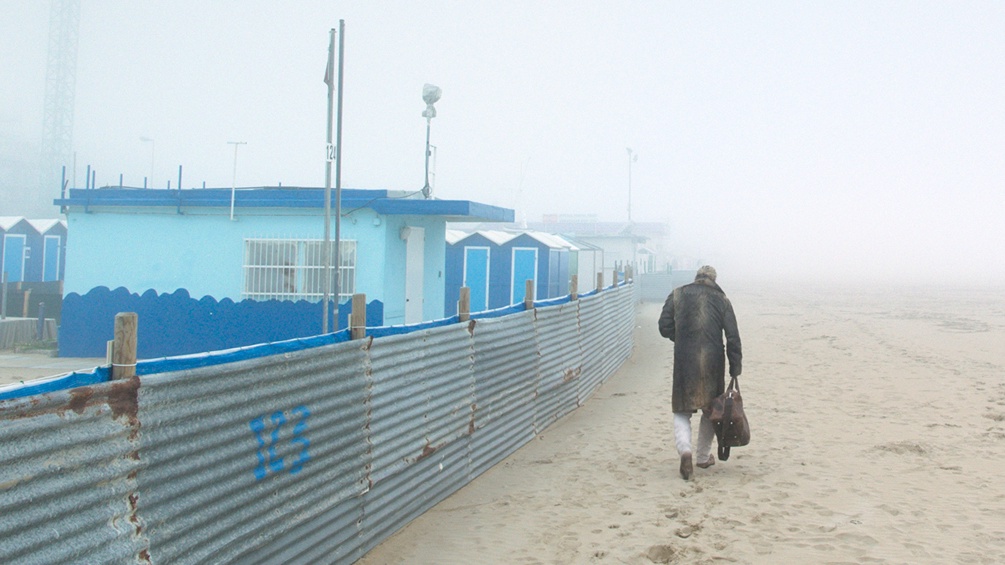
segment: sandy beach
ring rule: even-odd
[[[23,352],[5,351],[0,351],[0,386],[16,383],[22,383],[41,378],[56,376],[76,371],[88,371],[105,364],[105,359],[99,358],[64,358],[54,357],[52,353],[47,351],[27,351]]]
[[[744,371],[740,381],[752,433],[752,443],[686,482],[678,476],[670,410],[672,344],[657,334],[658,304],[640,304],[633,357],[584,406],[557,423],[532,442],[378,546],[359,562],[365,564],[515,563],[520,564],[647,563],[1005,563],[1005,289],[779,288],[732,288],[722,280],[737,313],[744,349]]]

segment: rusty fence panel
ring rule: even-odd
[[[599,293],[583,297],[578,300],[579,306],[579,327],[581,346],[583,352],[582,373],[579,380],[578,395],[580,404],[584,403],[596,390],[605,378],[603,370],[604,343],[608,338],[603,329],[606,322],[604,318],[603,293]]]
[[[615,369],[620,366],[631,356],[633,345],[632,335],[635,325],[635,308],[637,284],[619,286],[614,294],[608,298],[614,304],[616,315],[611,319],[615,329],[615,339],[613,351],[616,365]]]
[[[618,341],[621,329],[617,319],[619,305],[617,301],[618,287],[608,287],[601,297],[602,316],[597,332],[602,337],[601,348],[600,369],[602,381],[606,381],[617,369],[620,365]]]
[[[536,318],[535,327],[541,359],[540,368],[540,376],[537,386],[536,403],[535,430],[539,433],[552,423],[578,407],[578,381],[582,371],[582,352],[579,333],[578,305],[577,301],[536,309]]]
[[[475,395],[473,364],[473,346],[468,324],[453,324],[373,340],[369,348],[369,441],[372,447],[371,487],[364,497],[362,526],[366,551],[470,481],[470,433]]]
[[[254,359],[144,377],[140,388],[141,452],[145,469],[139,474],[140,507],[147,526],[152,554],[158,562],[183,563],[227,562],[272,563],[306,560],[322,551],[324,560],[354,559],[359,556],[359,523],[366,468],[364,353],[361,342],[349,342]],[[320,539],[310,534],[322,531]]]
[[[534,437],[535,395],[539,372],[540,357],[534,325],[534,311],[526,311],[500,318],[476,320],[472,332],[474,348],[475,406],[474,430],[472,436],[472,478],[483,473]]]
[[[0,563],[104,562],[221,563],[354,562],[372,547],[532,439],[546,427],[584,402],[631,352],[636,288],[630,284],[585,295],[577,301],[545,300],[526,312],[510,308],[460,324],[452,319],[410,327],[382,328],[363,340],[342,342],[328,338],[269,345],[257,353],[238,350],[145,363],[148,371],[128,381],[105,382],[0,401]]]
[[[146,528],[138,513],[137,473],[141,467],[138,436],[137,395],[138,379],[98,384],[15,399],[0,401],[0,563],[109,563],[150,562]]]

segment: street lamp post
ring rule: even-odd
[[[422,115],[427,121],[426,141],[425,150],[425,183],[422,192],[426,199],[431,198],[431,187],[429,181],[430,140],[430,131],[431,119],[436,116],[436,111],[434,105],[441,97],[442,91],[439,87],[426,83],[423,88],[423,99],[427,106]]]
[[[631,188],[632,184],[631,179],[632,163],[638,161],[638,154],[634,152],[631,148],[626,148],[628,159],[628,227],[629,233],[632,239],[633,258],[632,265],[633,274],[637,269],[637,251],[632,222],[631,211],[632,213]]]
[[[238,147],[248,143],[241,141],[229,141],[228,144],[234,145],[234,158],[233,171],[232,186],[230,208],[230,220],[234,220],[235,199],[236,187],[237,156]]]
[[[143,142],[151,142],[151,161],[150,170],[149,185],[152,189],[154,180],[153,176],[154,172],[154,163],[155,147],[155,143],[154,139],[147,137],[143,136],[139,138]],[[147,188],[146,182],[144,188]]]
[[[628,156],[628,221],[630,225],[632,220],[631,218],[632,204],[631,198],[632,180],[631,174],[632,172],[632,163],[638,161],[638,155],[630,148],[626,148]]]

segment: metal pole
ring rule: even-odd
[[[343,87],[344,44],[345,30],[344,20],[340,20],[339,27],[338,91],[336,126],[336,156],[335,191],[335,245],[336,267],[335,285],[334,289],[336,308],[339,302],[341,266],[340,228],[341,218],[341,175]],[[336,330],[338,329],[338,317],[337,314],[333,325]],[[365,305],[365,294],[363,299]]]
[[[324,202],[324,236],[322,254],[323,275],[322,280],[323,305],[322,320],[322,333],[329,333],[329,317],[328,313],[331,301],[331,213],[331,159],[326,154]],[[334,81],[332,80],[334,71],[334,49],[335,31],[333,27],[330,31],[330,39],[325,79],[328,89],[326,131],[326,140],[328,145],[332,145],[332,122],[334,90]]]
[[[637,249],[632,222],[631,213],[632,209],[631,196],[631,190],[632,184],[631,180],[632,164],[634,160],[637,160],[637,154],[634,154],[632,148],[626,148],[628,155],[628,215],[629,233],[632,239],[631,243],[633,252],[632,257],[632,267],[634,270],[637,259]]]
[[[430,149],[430,131],[431,117],[427,115],[427,129],[426,136],[425,159],[425,182],[423,190],[423,195],[428,199],[431,195],[431,188],[429,182],[429,171]]]
[[[237,154],[239,145],[247,144],[247,142],[235,141],[228,142],[228,144],[234,145],[234,154],[233,175],[231,196],[230,209],[230,220],[234,220],[235,199],[236,187],[237,156]],[[180,190],[180,183],[179,188]]]

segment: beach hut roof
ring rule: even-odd
[[[35,219],[33,220],[27,220],[30,225],[41,234],[44,234],[55,226],[61,224],[65,227],[66,225],[63,220],[55,219]]]
[[[522,235],[526,235],[548,247],[575,250],[580,248],[559,235],[531,230],[511,230],[507,231],[495,230],[478,230],[473,232],[469,231],[448,229],[445,234],[447,243],[453,245],[472,235],[478,234],[497,245],[502,245]]]
[[[480,230],[472,232],[460,230],[446,229],[446,243],[453,245],[473,235],[477,234],[487,239],[497,245],[502,245],[520,234],[507,232],[496,230]]]
[[[526,234],[547,246],[553,248],[559,248],[572,249],[574,246],[569,242],[560,236],[548,233],[535,231],[525,231]]]
[[[6,231],[10,229],[15,225],[25,219],[20,216],[0,216],[0,230]]]

